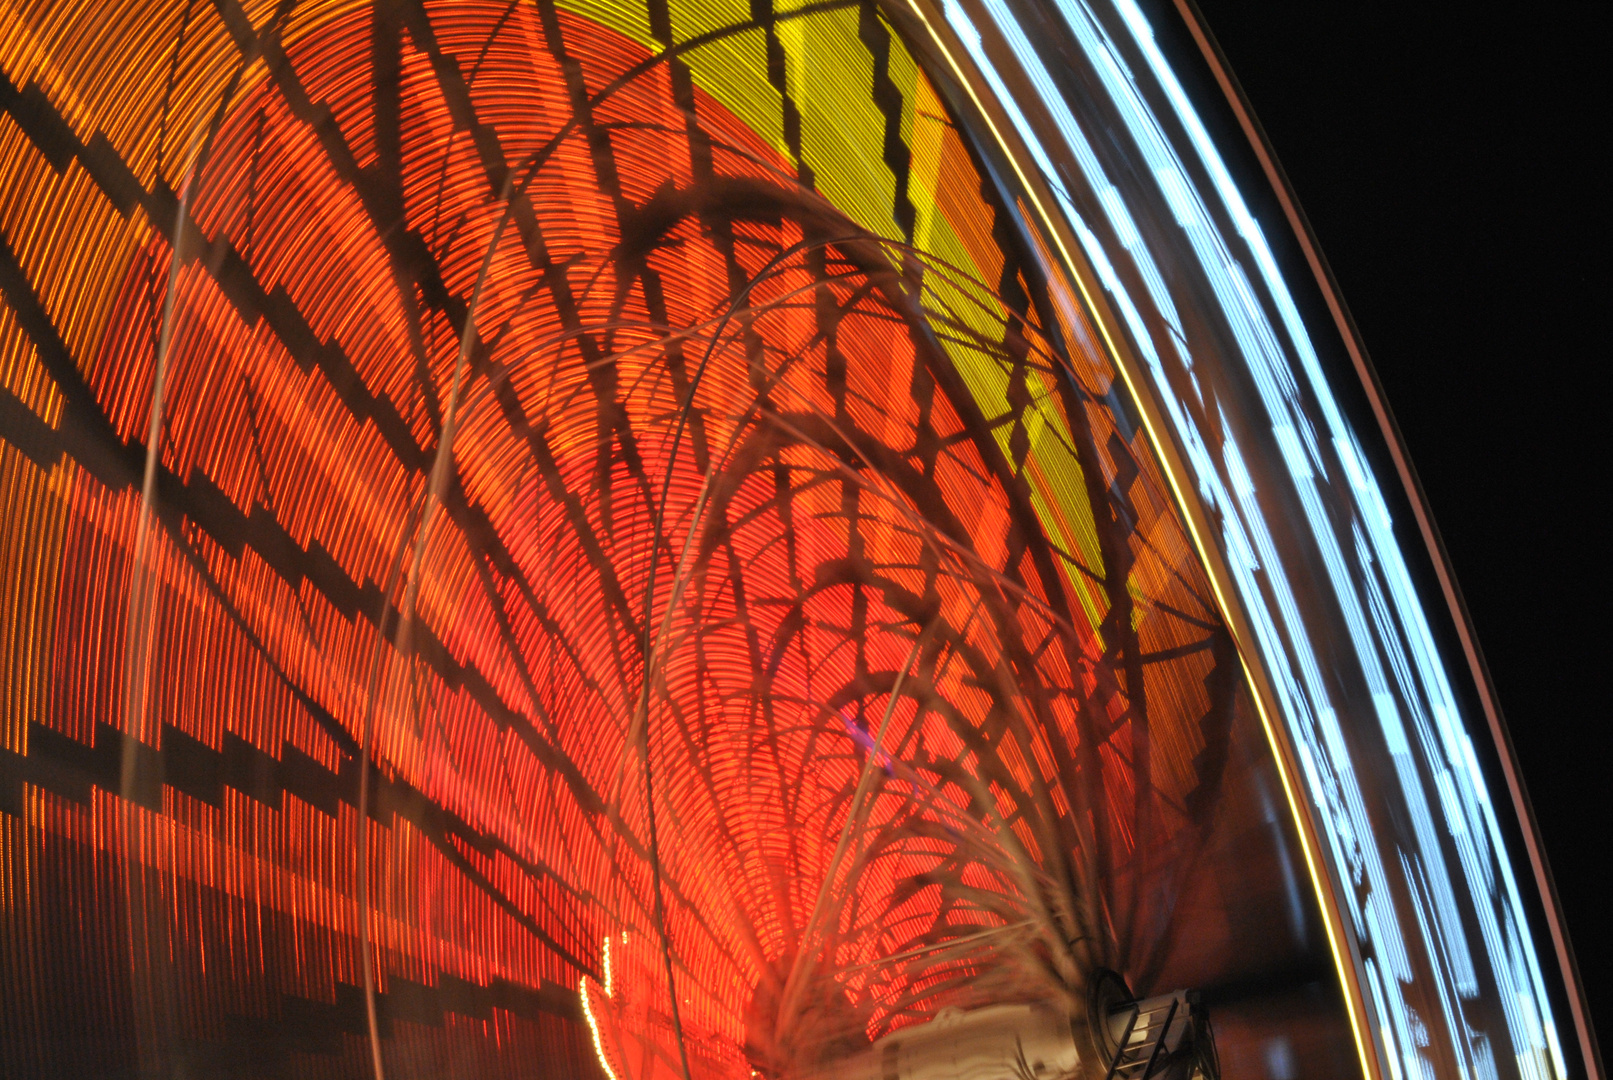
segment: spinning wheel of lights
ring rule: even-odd
[[[0,219],[0,425],[11,668],[3,740],[7,1061],[22,1074],[114,1068],[396,1075],[610,1074],[613,1080],[843,1074],[925,1031],[1044,1009],[1090,1067],[1121,1069],[1139,1017],[1081,1027],[1112,969],[1141,989],[1220,988],[1223,1060],[1272,1052],[1271,1031],[1237,980],[1344,986],[1300,1008],[1320,1072],[1398,1067],[1393,1004],[1362,989],[1314,812],[1303,810],[1291,744],[1256,709],[1275,683],[1213,551],[1136,358],[1070,246],[1071,196],[1025,173],[1026,121],[964,15],[832,0],[792,6],[544,3],[198,5],[30,8],[0,31],[0,161],[12,194]],[[1563,1073],[1545,999],[1520,1075]],[[1282,921],[1281,942],[1225,915],[1243,903]],[[91,1036],[61,1043],[64,1001]],[[1252,850],[1276,871],[1226,877]]]

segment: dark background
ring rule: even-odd
[[[1590,4],[1461,5],[1378,2],[1327,5],[1286,0],[1199,0],[1201,11],[1269,137],[1361,332],[1418,473],[1469,608],[1521,763],[1605,1056],[1613,1029],[1613,837],[1613,734],[1607,725],[1608,679],[1613,669],[1608,622],[1608,516],[1613,516],[1608,414],[1609,319],[1608,221],[1613,189],[1601,158],[1613,152],[1613,128],[1603,83],[1613,78],[1608,33]]]

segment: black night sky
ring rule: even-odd
[[[1610,501],[1608,430],[1608,172],[1602,160],[1608,141],[1606,35],[1590,4],[1494,5],[1367,3],[1325,5],[1284,0],[1200,0],[1203,13],[1286,170],[1359,326],[1428,497],[1471,613],[1520,758],[1604,1051],[1613,1035],[1613,939],[1606,881],[1613,781],[1606,684],[1613,658],[1608,624],[1606,518]]]

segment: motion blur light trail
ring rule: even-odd
[[[0,7],[0,643],[0,1058],[7,1075],[609,1076],[613,1080],[826,1076],[884,1036],[985,1006],[1034,1005],[1081,1023],[1110,970],[1141,993],[1200,987],[1227,1075],[1450,1076],[1566,1077],[1594,1072],[1553,1019],[1576,991],[1536,950],[1542,915],[1472,713],[1418,579],[1374,475],[1377,429],[1352,426],[1282,269],[1138,8],[858,1],[176,2]]]

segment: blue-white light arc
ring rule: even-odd
[[[1351,944],[1348,964],[1364,998],[1379,1071],[1393,1080],[1511,1077],[1557,1080],[1569,1074],[1543,971],[1502,824],[1512,805],[1497,809],[1472,740],[1484,723],[1462,707],[1429,617],[1433,602],[1417,585],[1361,433],[1325,372],[1309,328],[1276,256],[1212,137],[1134,0],[1055,0],[1066,40],[1038,48],[1007,0],[944,0],[941,15],[1030,158],[1112,310],[1186,470],[1230,579],[1229,602],[1251,633],[1243,645],[1265,674],[1281,739],[1300,768],[1298,779]],[[1085,68],[1087,95],[1072,95],[1056,57],[1074,55]]]

